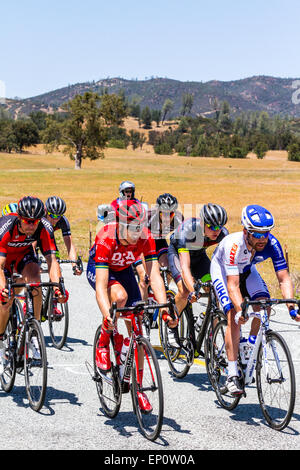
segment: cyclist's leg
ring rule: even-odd
[[[35,255],[33,249],[31,249],[30,252],[25,255],[22,260],[18,261],[15,266],[16,271],[21,274],[23,278],[20,282],[33,283],[37,283],[41,282],[40,269],[38,262],[38,260]],[[35,318],[39,321],[41,316],[42,298],[42,293],[41,288],[38,288],[33,298],[34,306],[34,312]]]
[[[255,266],[251,266],[251,271],[245,282],[245,287],[247,291],[248,297],[252,300],[256,300],[269,299],[270,297],[269,291],[267,286],[261,276],[258,272]],[[252,321],[249,335],[257,336],[260,326],[260,320],[255,317]],[[260,306],[253,306],[253,311],[260,311]],[[271,308],[268,308],[268,315],[270,315]]]
[[[144,256],[142,255],[134,264],[135,269],[139,279],[139,287],[141,294],[141,296],[145,301],[148,297],[148,284],[146,281],[146,273]]]
[[[168,263],[170,271],[175,282],[177,286],[178,291],[175,297],[175,302],[178,313],[180,315],[185,307],[186,307],[188,298],[189,292],[184,283],[181,274],[181,267],[179,257],[177,252],[171,243],[168,250]]]

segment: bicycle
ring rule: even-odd
[[[48,320],[50,336],[51,337],[53,346],[57,349],[61,349],[65,344],[67,337],[69,325],[69,311],[68,302],[62,304],[58,304],[54,297],[53,289],[49,287],[42,287],[42,297],[43,301],[42,306],[42,321]],[[83,272],[83,265],[81,257],[79,255],[76,261],[71,260],[57,259],[59,264],[74,264]],[[48,267],[43,269],[42,265],[46,263],[46,260],[39,256],[39,260],[41,267],[41,273],[48,273]],[[73,273],[77,267],[73,266]]]
[[[251,301],[247,297],[242,304],[242,314],[243,318],[252,317],[258,318],[261,322],[260,329],[246,366],[242,364],[240,354],[238,360],[238,367],[241,384],[245,387],[255,382],[257,387],[258,400],[264,417],[271,428],[282,431],[289,423],[293,413],[295,402],[295,375],[293,363],[289,349],[283,337],[278,333],[270,329],[269,325],[268,310],[274,305],[292,303],[300,305],[300,301],[293,299],[265,299]],[[222,320],[216,327],[211,344],[211,363],[213,383],[218,401],[223,408],[232,410],[239,404],[242,394],[234,397],[229,394],[225,384],[228,364],[225,349],[225,326]],[[261,311],[247,313],[249,306],[260,306]],[[254,379],[254,369],[257,373]],[[246,391],[243,395],[246,397]]]
[[[139,301],[132,307],[117,308],[117,304],[113,303],[109,313],[115,322],[117,311],[126,315],[119,318],[132,322],[132,329],[129,346],[124,365],[124,374],[120,378],[120,367],[117,363],[113,334],[111,334],[110,347],[111,368],[109,373],[104,373],[97,367],[96,360],[96,350],[99,340],[101,332],[101,326],[99,326],[95,334],[93,350],[94,373],[93,380],[95,381],[98,394],[104,414],[110,418],[115,418],[119,411],[121,405],[122,395],[131,391],[131,395],[134,413],[136,414],[141,431],[146,438],[153,441],[159,436],[162,427],[164,406],[163,399],[163,388],[160,370],[155,351],[148,340],[138,333],[137,317],[152,306],[143,301]],[[149,400],[153,410],[147,414],[142,412],[139,406],[137,392],[147,392],[150,396]],[[144,361],[143,370],[143,379],[140,376],[139,360],[142,348],[143,352]],[[157,307],[162,308],[168,307],[172,311],[173,305],[172,301],[164,304],[158,304]],[[140,352],[138,355],[138,348]]]
[[[186,376],[194,362],[194,358],[200,356],[205,358],[206,371],[211,382],[210,363],[210,342],[216,323],[225,317],[222,311],[219,309],[217,299],[211,281],[205,282],[197,280],[194,285],[194,289],[198,304],[206,307],[204,314],[200,314],[202,321],[200,326],[198,322],[198,317],[193,315],[192,305],[189,301],[179,318],[177,343],[179,347],[170,344],[169,338],[170,330],[167,325],[163,325],[164,333],[164,338],[163,349],[169,365],[171,373],[177,378],[181,379]],[[204,298],[208,298],[208,303],[200,302]]]
[[[5,358],[4,371],[0,378],[2,389],[9,394],[14,385],[16,373],[21,373],[24,369],[25,383],[26,391],[30,406],[34,411],[38,411],[42,408],[45,399],[47,384],[47,360],[46,347],[43,333],[39,321],[35,319],[34,314],[33,291],[44,286],[57,287],[64,293],[63,281],[61,278],[59,283],[23,283],[13,282],[14,278],[21,278],[22,276],[13,274],[13,278],[7,279],[8,293],[10,299],[14,288],[25,288],[25,300],[26,310],[24,314],[23,307],[19,299],[15,297],[10,310],[10,314],[4,337],[5,351]]]

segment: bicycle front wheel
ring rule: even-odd
[[[16,372],[16,365],[15,350],[16,344],[13,325],[12,324],[12,319],[11,316],[6,327],[5,338],[3,341],[5,349],[4,364],[4,369],[3,373],[0,377],[1,386],[3,390],[7,393],[11,391],[14,385]]]
[[[210,344],[211,350],[207,370],[210,381],[216,393],[218,401],[222,407],[228,410],[233,410],[239,403],[241,396],[232,396],[226,386],[226,381],[228,374],[228,362],[225,347],[225,333],[227,325],[227,322],[222,320],[216,326],[213,333]]]
[[[163,400],[163,388],[160,370],[155,351],[148,340],[140,335],[137,339],[139,359],[143,354],[143,369],[140,369],[137,357],[135,358],[132,373],[132,385],[131,389],[133,406],[135,412],[142,432],[147,439],[154,441],[159,435],[161,431],[163,420],[164,401]],[[139,404],[140,394],[145,394],[152,408],[146,413],[142,411]]]
[[[42,408],[45,399],[47,386],[47,357],[44,336],[39,322],[35,319],[31,319],[28,324],[25,335],[24,356],[24,370],[26,390],[30,406],[33,410],[38,411]]]
[[[194,347],[191,338],[191,332],[193,327],[193,318],[189,311],[185,309],[180,316],[178,324],[178,335],[177,340],[178,346],[174,345],[169,338],[171,330],[164,321],[162,326],[164,333],[163,335],[164,339],[163,349],[169,365],[171,373],[177,378],[184,378],[187,374],[194,361]]]
[[[267,422],[273,429],[280,430],[284,429],[289,423],[293,413],[295,402],[295,375],[293,363],[289,349],[284,339],[277,332],[271,331],[267,333],[265,351],[262,344],[259,349],[256,372],[258,397],[263,414]]]
[[[110,343],[110,350],[111,370],[104,374],[97,366],[97,350],[101,333],[101,326],[99,326],[95,334],[93,350],[94,376],[97,391],[104,414],[110,418],[116,417],[120,409],[122,394],[121,389],[121,385],[119,376],[119,372],[114,360],[115,357],[111,340]]]
[[[49,298],[48,309],[48,317],[50,336],[52,340],[53,346],[57,349],[61,349],[65,344],[68,332],[69,322],[69,315],[68,302],[63,304],[56,302],[54,306],[53,292],[52,291]]]

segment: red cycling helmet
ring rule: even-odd
[[[118,223],[125,225],[133,224],[138,225],[145,225],[147,218],[145,207],[139,201],[135,200],[123,200],[119,202],[116,208],[116,219]]]

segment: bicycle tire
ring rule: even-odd
[[[61,311],[61,317],[57,317],[53,312],[54,307],[53,302],[53,293],[52,289],[49,296],[48,309],[48,314],[47,314],[49,326],[50,338],[51,336],[53,346],[57,349],[61,349],[65,344],[67,337],[69,325],[69,313],[68,302],[64,303],[65,304],[57,303],[56,308]]]
[[[144,366],[143,370],[142,387],[138,382],[139,373],[137,373],[138,362],[137,358],[133,361],[132,376],[132,381],[131,392],[134,412],[136,413],[140,428],[144,436],[149,440],[153,441],[157,439],[161,431],[163,420],[164,407],[163,388],[161,374],[156,354],[151,344],[146,338],[139,336],[137,339],[138,348],[143,348],[144,358]],[[138,401],[138,392],[146,393],[153,410],[146,414],[141,411]]]
[[[10,316],[6,329],[6,337],[3,341],[5,346],[5,361],[3,374],[0,377],[1,386],[2,390],[8,393],[12,390],[15,382],[16,370],[16,358],[15,351],[16,343],[12,319]]]
[[[268,377],[264,377],[264,369],[263,365],[264,357],[264,353],[262,343],[260,346],[257,359],[256,375],[258,398],[265,419],[272,429],[281,431],[289,424],[294,410],[296,393],[295,374],[292,358],[288,347],[284,339],[279,333],[272,331],[268,331],[266,339],[266,350],[268,366]],[[282,403],[286,405],[284,409],[278,408]],[[280,366],[280,371],[277,367]]]
[[[215,327],[211,342],[210,362],[208,369],[209,373],[208,374],[220,405],[224,408],[230,411],[236,408],[242,396],[233,396],[226,390],[225,382],[228,374],[227,370],[228,364],[225,348],[225,331],[228,323],[224,320],[221,320]]]
[[[39,411],[43,406],[45,399],[47,387],[47,358],[46,347],[43,332],[39,322],[33,318],[28,321],[28,325],[26,326],[24,350],[24,370],[26,391],[30,406],[35,411]],[[34,337],[37,339],[39,353],[40,355],[40,359],[34,358],[34,351],[31,342]]]
[[[102,408],[105,415],[110,418],[115,418],[118,413],[120,408],[122,395],[121,386],[118,368],[114,362],[114,354],[111,349],[110,359],[111,357],[111,371],[106,375],[102,374],[97,366],[96,361],[96,349],[100,338],[102,326],[99,326],[96,331],[94,339],[93,350],[93,356],[94,372],[96,387],[99,398]],[[112,350],[112,343],[110,340],[110,347]]]
[[[194,347],[191,340],[191,330],[193,327],[193,318],[188,310],[184,309],[179,319],[178,328],[180,349],[171,345],[168,340],[169,330],[166,323],[163,324],[164,336],[164,343],[163,347],[165,356],[166,356],[171,373],[177,378],[181,379],[185,377],[189,371],[194,361]]]

